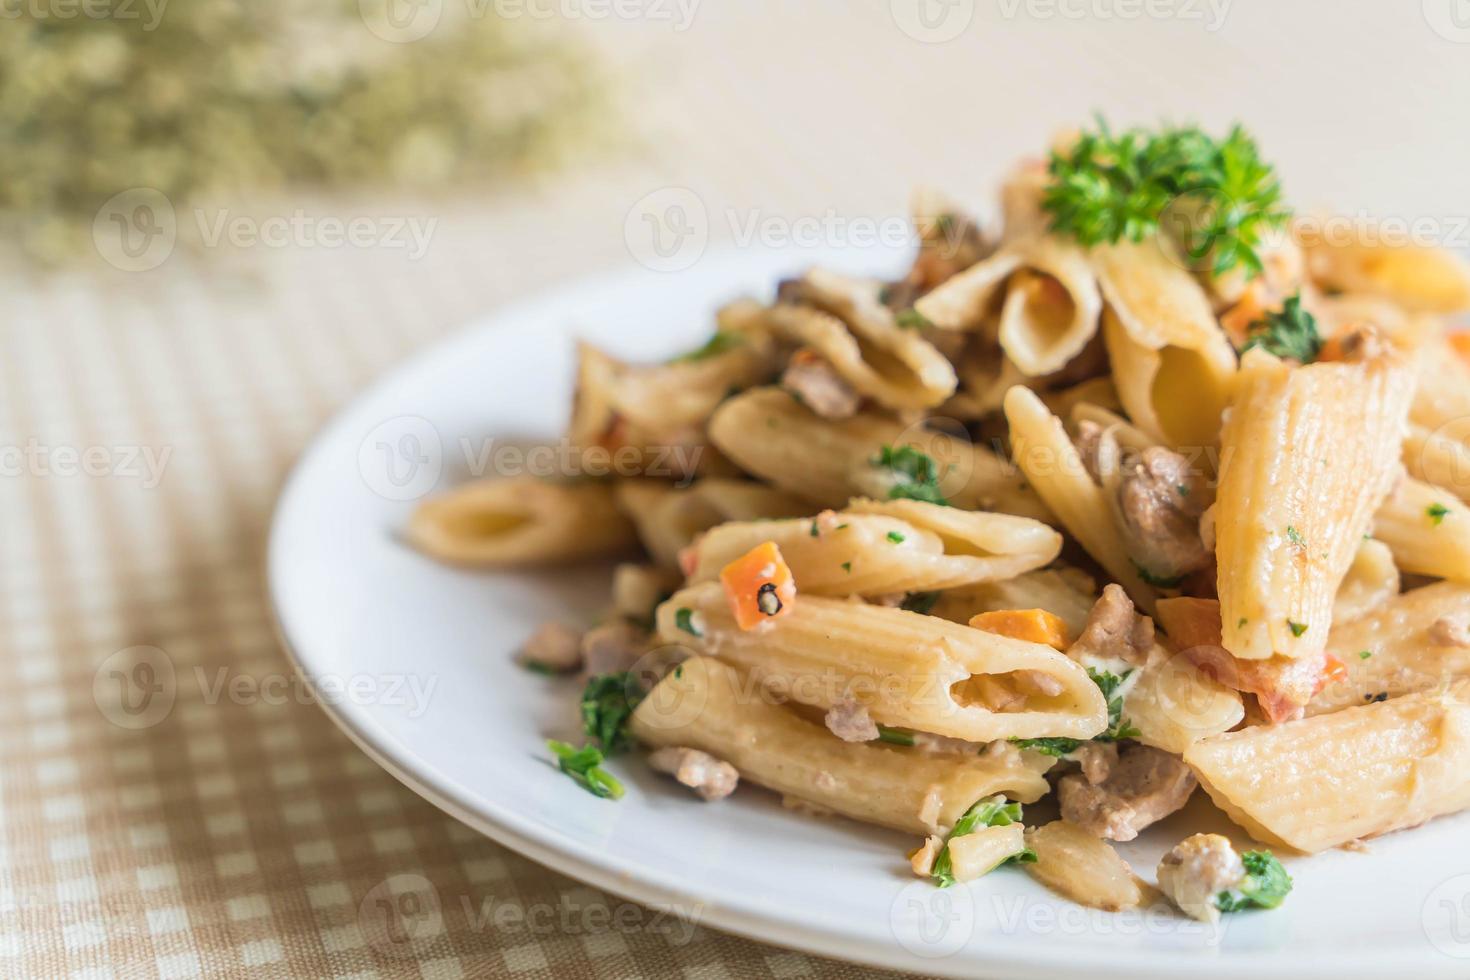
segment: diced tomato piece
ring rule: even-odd
[[[792,610],[796,593],[796,584],[789,568],[775,543],[768,540],[726,565],[720,573],[720,579],[738,626],[743,630],[753,629],[760,624],[787,614]]]

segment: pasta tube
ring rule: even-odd
[[[1411,478],[1404,478],[1375,515],[1373,534],[1392,551],[1394,560],[1400,571],[1470,583],[1470,507],[1459,500],[1454,493]]]
[[[616,484],[616,496],[619,506],[635,523],[639,538],[655,561],[668,568],[678,568],[680,552],[691,544],[698,535],[712,527],[731,521],[763,521],[797,516],[810,510],[810,506],[799,498],[756,482],[711,477],[682,488],[652,480],[626,480]]]
[[[1050,736],[1089,738],[1104,731],[1108,720],[1105,699],[1080,665],[1050,647],[1002,637],[904,610],[799,594],[789,614],[753,630],[739,630],[721,588],[715,583],[703,583],[677,593],[657,610],[657,634],[664,643],[680,643],[700,654],[718,657],[782,696],[826,710],[853,700],[866,707],[875,722],[978,742]]]
[[[1413,384],[1407,370],[1391,354],[1360,362],[1318,363],[1296,369],[1258,349],[1246,356],[1240,386],[1224,431],[1221,475],[1216,507],[1218,578],[1225,649],[1243,659],[1316,656],[1325,649],[1336,593],[1378,508],[1398,474],[1397,458]]]
[[[696,748],[735,766],[743,779],[853,819],[903,831],[928,834],[945,832],[977,800],[997,793],[1022,802],[1034,802],[1049,790],[1042,774],[1049,763],[1032,753],[943,755],[877,743],[848,743],[788,708],[772,703],[768,696],[747,687],[737,671],[717,660],[700,656],[685,661],[657,685],[631,715],[630,730],[637,739],[650,746]]]
[[[1461,257],[1445,249],[1408,244],[1398,245],[1366,241],[1360,235],[1351,241],[1330,241],[1331,236],[1314,235],[1305,244],[1307,270],[1311,279],[1321,287],[1337,292],[1385,297],[1407,310],[1417,312],[1451,313],[1470,309],[1470,268]]]
[[[1028,831],[1025,836],[1026,843],[1036,853],[1037,861],[1024,865],[1027,871],[1042,884],[1065,897],[1084,905],[1106,911],[1130,909],[1142,905],[1149,892],[1111,845],[1076,825],[1064,820],[1058,820]]]

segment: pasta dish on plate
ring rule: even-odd
[[[426,555],[461,566],[510,567],[616,559],[609,615],[589,630],[549,622],[523,644],[520,662],[541,674],[578,674],[584,744],[547,743],[559,770],[611,806],[625,792],[605,761],[633,749],[707,803],[755,783],[805,815],[848,817],[912,835],[911,870],[946,888],[1012,865],[1076,902],[1117,911],[1164,898],[1195,919],[1282,904],[1293,884],[1281,859],[1348,846],[1470,807],[1470,345],[1446,320],[1470,307],[1470,271],[1459,257],[1435,248],[1387,242],[1371,228],[1291,214],[1273,170],[1239,126],[1220,138],[1190,126],[1112,131],[1101,120],[1017,167],[1002,185],[998,220],[983,224],[933,191],[914,195],[917,254],[901,279],[874,282],[815,267],[779,284],[772,301],[740,300],[721,309],[709,342],[664,364],[634,365],[582,344],[568,442],[589,459],[622,460],[615,478],[477,480],[420,505],[407,536]],[[1115,850],[1200,794],[1240,831],[1178,840],[1146,882]],[[1051,796],[1061,818],[1029,823],[1022,807]]]

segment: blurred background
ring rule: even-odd
[[[1400,223],[1452,248],[1470,246],[1470,130],[1456,106],[1470,88],[1470,4],[1450,0],[514,0],[0,0],[0,283],[0,653],[8,679],[0,696],[0,974],[50,976],[342,975],[381,976],[849,976],[864,972],[700,931],[590,929],[504,932],[464,912],[492,894],[526,907],[618,905],[484,841],[408,793],[358,753],[312,704],[248,696],[211,702],[190,685],[141,721],[106,687],[108,657],[141,645],[163,649],[182,672],[264,683],[290,675],[272,633],[258,570],[272,502],[291,461],[334,409],[401,358],[501,304],[593,271],[642,267],[673,275],[720,247],[843,247],[894,226],[915,183],[931,183],[985,212],[1002,172],[1098,111],[1117,124],[1196,121],[1215,131],[1239,120],[1255,135],[1295,206]],[[437,932],[405,947],[375,931],[372,902],[404,874],[429,883],[446,904]]]

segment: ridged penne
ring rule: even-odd
[[[483,480],[467,484],[422,503],[410,518],[405,537],[418,549],[441,561],[474,566],[531,565],[619,555],[632,550],[637,545],[633,525],[619,512],[611,484],[603,482],[551,483],[528,478]]]
[[[998,455],[966,440],[916,424],[907,426],[890,417],[866,411],[843,421],[819,419],[783,390],[762,387],[730,399],[717,410],[710,423],[710,438],[727,456],[749,472],[823,507],[842,507],[854,496],[886,496],[890,487],[884,483],[884,473],[873,464],[883,446],[911,446],[929,455],[939,465],[939,488],[952,504],[965,509],[993,511],[1049,521],[1051,514],[1014,467]]]
[[[1046,793],[1045,762],[1028,753],[946,755],[875,743],[848,743],[747,685],[735,670],[709,657],[693,657],[665,677],[633,712],[629,730],[646,745],[697,748],[733,765],[743,779],[856,820],[913,833],[945,833],[976,800],[996,794],[1031,803]]]
[[[685,588],[658,608],[658,638],[728,662],[763,685],[799,703],[829,709],[850,699],[867,707],[872,718],[880,723],[978,742],[1050,736],[1093,737],[1106,727],[1106,705],[1099,690],[1080,665],[1050,647],[1003,637],[905,610],[800,594],[788,612],[750,631],[738,629],[723,589],[714,582]]]
[[[945,589],[1004,579],[1048,565],[1061,552],[1062,536],[1046,524],[1026,518],[956,509],[913,500],[877,501],[855,499],[843,512],[798,520],[728,523],[710,530],[698,542],[691,582],[716,580],[722,568],[764,541],[775,541],[803,592],[831,596],[878,596]]]
[[[1334,627],[1328,645],[1345,664],[1345,675],[1319,692],[1306,708],[1310,716],[1363,704],[1384,696],[1392,698],[1416,692],[1436,689],[1459,677],[1470,676],[1470,647],[1442,644],[1435,638],[1434,625],[1443,617],[1470,617],[1470,587],[1460,583],[1442,582],[1405,592],[1358,619]]]
[[[916,303],[916,310],[939,329],[976,329],[1005,289],[999,310],[998,342],[1015,366],[1027,376],[1039,376],[1058,371],[1084,349],[1096,332],[1102,303],[1095,278],[1082,248],[1058,236],[1041,235],[1012,242],[987,259],[948,280]]]
[[[1138,605],[1150,610],[1159,594],[1144,581],[1133,563],[1102,488],[1092,478],[1060,420],[1053,416],[1035,393],[1017,386],[1006,396],[1005,409],[1010,426],[1013,458],[1043,501],[1072,536],[1123,586]]]
[[[1373,535],[1391,550],[1396,564],[1402,572],[1470,583],[1470,506],[1459,500],[1455,493],[1406,476],[1378,511],[1374,520]]]
[[[1454,493],[1460,500],[1470,503],[1470,442],[1465,441],[1465,435],[1470,433],[1470,417],[1463,424],[1449,423],[1437,432],[1420,425],[1410,424],[1403,446],[1403,464],[1410,476],[1422,482],[1441,487]]]
[[[937,407],[955,392],[958,379],[950,362],[916,330],[899,328],[892,312],[878,300],[876,287],[816,268],[792,285],[800,303],[780,303],[771,309],[767,320],[775,334],[805,345],[819,354],[858,392],[893,410],[919,410]]]
[[[1397,456],[1413,386],[1409,371],[1391,353],[1363,362],[1318,363],[1296,369],[1258,349],[1245,356],[1237,394],[1224,430],[1221,475],[1216,507],[1218,583],[1226,650],[1243,659],[1313,655],[1324,651],[1337,592],[1375,513],[1398,475]]]
[[[671,568],[679,567],[679,552],[690,545],[698,535],[712,527],[732,521],[762,521],[793,517],[810,511],[812,507],[800,498],[752,481],[708,477],[684,488],[652,480],[627,480],[616,483],[616,498],[620,508],[633,520],[644,547],[659,564]]]
[[[1272,726],[1257,726],[1196,741],[1184,757],[1216,805],[1257,840],[1310,853],[1403,828],[1470,807],[1470,681],[1460,681],[1453,687],[1352,707],[1337,712]]]
[[[1317,235],[1305,242],[1308,275],[1319,287],[1338,292],[1386,297],[1410,312],[1452,313],[1470,309],[1470,268],[1462,257],[1445,249],[1407,244],[1396,245],[1365,241],[1329,241],[1330,236]]]
[[[967,624],[976,616],[986,612],[1019,609],[1042,609],[1059,617],[1074,637],[1080,634],[1097,599],[1096,585],[1090,576],[1078,569],[1066,567],[1031,572],[1005,580],[948,590],[939,595],[929,613],[956,623]]]

